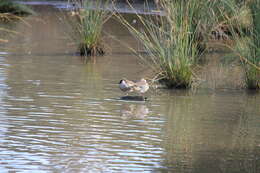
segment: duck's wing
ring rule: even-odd
[[[145,81],[141,80],[139,81],[138,81],[134,84],[137,86],[141,86],[149,84]]]
[[[127,85],[127,87],[131,88],[135,86],[137,84],[134,82],[129,80],[125,80],[125,81]]]
[[[135,91],[142,92],[146,92],[149,88],[149,84],[145,81],[141,80],[137,82],[136,81],[134,88]]]

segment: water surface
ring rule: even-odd
[[[178,90],[152,89],[145,95],[150,99],[146,102],[130,102],[118,100],[123,95],[118,88],[118,82],[123,76],[133,80],[146,76],[149,69],[140,65],[138,59],[119,43],[108,38],[105,39],[109,47],[109,52],[106,56],[90,59],[87,64],[81,57],[74,55],[76,48],[67,37],[65,25],[58,20],[59,11],[48,6],[33,7],[40,13],[37,17],[28,17],[29,26],[19,21],[10,26],[21,34],[8,36],[9,43],[1,44],[0,65],[0,172],[141,172],[220,173],[260,173],[260,94],[248,92],[244,90],[216,89],[202,89],[195,92]],[[106,32],[114,34],[121,40],[133,45],[138,45],[123,28],[118,25],[114,20],[105,26]]]

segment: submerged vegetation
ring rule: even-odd
[[[13,1],[9,0],[1,0],[0,3],[0,13],[8,13],[16,15],[27,15],[34,14],[34,11],[32,9],[25,5],[17,3]]]
[[[100,0],[94,1],[84,1],[83,3],[79,0],[74,0],[73,2],[76,8],[72,11],[72,18],[69,22],[72,29],[71,38],[77,43],[80,54],[80,55],[85,56],[89,56],[102,55],[105,53],[104,46],[102,43],[102,32],[103,24],[108,20],[111,15],[109,12],[103,9],[107,5],[108,1],[104,2]]]

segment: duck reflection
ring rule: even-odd
[[[138,118],[142,119],[146,117],[148,115],[149,111],[149,110],[146,105],[140,104],[123,104],[120,113],[121,111],[122,118],[126,119],[129,118]]]

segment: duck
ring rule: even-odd
[[[125,79],[120,80],[119,85],[120,90],[127,93],[127,94],[131,92],[135,92],[141,94],[143,94],[148,91],[149,87],[149,85],[147,81],[143,78],[141,79],[140,80],[136,82]]]

